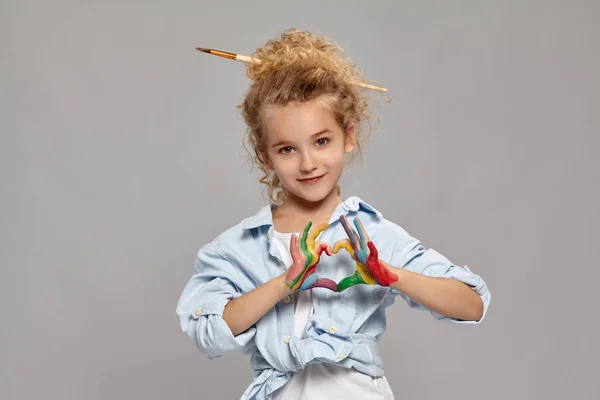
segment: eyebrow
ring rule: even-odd
[[[327,128],[324,129],[310,136],[312,137],[310,138],[314,138],[325,133],[327,133],[331,132],[331,130]],[[275,143],[271,146],[272,148],[281,146],[281,145],[289,143],[288,141],[283,140]]]

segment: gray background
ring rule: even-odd
[[[196,52],[194,47],[205,46],[247,54],[292,26],[328,35],[342,45],[368,77],[385,85],[394,101],[383,106],[373,103],[381,124],[343,179],[343,197],[358,195],[431,247],[484,276],[493,294],[488,317],[480,326],[457,326],[436,322],[428,313],[412,311],[401,300],[388,312],[389,328],[382,345],[388,378],[398,399],[592,399],[598,394],[598,240],[600,91],[599,1],[387,1],[294,2],[102,1],[3,1],[0,6],[1,82],[0,313],[0,399],[237,399],[251,380],[247,358],[236,354],[208,362],[179,329],[174,306],[192,271],[196,250],[223,230],[255,212],[264,204],[256,170],[251,171],[242,142],[244,126],[237,108],[248,85],[243,65]]]

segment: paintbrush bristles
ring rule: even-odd
[[[260,60],[251,57],[224,51],[213,49],[204,48],[198,47],[196,50],[209,54],[229,59],[238,61],[243,62],[247,64],[255,64],[260,63]],[[360,82],[351,82],[351,84],[368,89],[380,91],[387,92],[386,88],[376,86]]]

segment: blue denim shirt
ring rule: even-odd
[[[425,308],[397,290],[380,286],[356,285],[340,293],[321,288],[313,289],[313,312],[304,337],[294,337],[294,296],[287,296],[244,333],[234,336],[222,316],[224,308],[231,299],[243,295],[284,272],[289,267],[283,264],[276,245],[271,246],[273,205],[266,205],[258,213],[226,231],[198,251],[193,275],[183,290],[176,309],[182,329],[209,360],[231,351],[240,350],[251,355],[251,365],[254,379],[243,395],[241,399],[264,399],[287,382],[293,373],[312,363],[325,362],[356,370],[374,377],[382,376],[384,372],[378,342],[385,330],[386,324],[385,309],[392,304],[398,294],[413,308]],[[381,213],[357,197],[351,197],[338,205],[330,219],[330,225],[318,239],[331,244],[348,237],[338,220],[341,214],[352,220],[354,216],[359,216],[367,232],[379,251],[379,257],[391,265],[429,276],[453,278],[467,284],[481,296],[484,306],[484,317],[490,301],[490,293],[482,278],[474,274],[465,266],[456,266],[434,249],[425,249],[417,239],[412,237],[401,227],[385,219]],[[316,269],[318,273],[337,282],[355,272],[355,261],[343,251],[330,257],[324,254]],[[435,318],[458,323],[478,323],[481,321],[459,321],[431,312]]]

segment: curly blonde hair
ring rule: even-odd
[[[318,37],[309,32],[291,29],[284,31],[279,39],[268,41],[264,47],[256,50],[252,57],[260,61],[255,64],[248,64],[247,75],[253,82],[246,94],[243,103],[238,106],[247,125],[247,141],[253,151],[250,153],[252,161],[264,174],[259,181],[267,187],[269,200],[279,204],[285,199],[285,190],[276,174],[268,167],[263,126],[263,120],[265,109],[272,106],[284,106],[291,102],[305,102],[319,97],[323,104],[332,114],[341,128],[346,132],[348,127],[354,124],[355,153],[360,153],[360,144],[365,128],[372,116],[368,111],[367,97],[363,93],[364,89],[355,85],[356,82],[367,83],[362,74],[351,60],[345,57],[341,48],[322,36]]]

